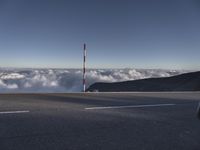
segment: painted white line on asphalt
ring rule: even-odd
[[[8,111],[0,112],[0,114],[12,114],[25,113],[29,113],[31,111],[27,110],[22,110],[24,111]]]
[[[94,110],[97,109],[95,110],[99,109],[97,110],[102,109],[113,109],[128,108],[136,108],[151,107],[156,107],[169,106],[173,106],[177,104],[150,104],[148,105],[134,105],[120,106],[112,106],[98,107],[89,107],[84,109],[89,110]]]

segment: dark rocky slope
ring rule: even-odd
[[[188,73],[170,77],[160,78],[152,78],[139,80],[127,81],[121,82],[107,83],[103,83],[101,82],[95,83],[88,88],[87,91],[91,91],[108,92],[117,92],[136,91],[182,91],[200,91],[200,71],[196,72]]]

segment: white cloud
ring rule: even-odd
[[[15,84],[8,84],[4,83],[1,79],[0,81],[0,89],[17,89],[18,87],[18,85],[14,83]]]
[[[21,79],[25,77],[24,75],[17,73],[8,73],[10,74],[6,73],[1,73],[0,76],[1,79],[6,79],[4,80],[9,79]]]
[[[0,70],[0,92],[77,92],[81,91],[82,87],[82,70],[80,69],[28,69],[24,70],[20,69],[11,69],[9,70]],[[96,82],[114,82],[132,80],[148,78],[155,77],[167,77],[180,74],[187,71],[169,70],[163,70],[159,69],[155,70],[150,69],[144,70],[146,69],[94,69],[92,70],[88,70],[86,75],[87,79],[87,86],[88,86]]]
[[[18,87],[18,85],[16,84],[8,84],[7,87],[9,89],[17,89]]]

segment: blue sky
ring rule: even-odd
[[[0,67],[32,67],[36,68],[40,67],[61,68],[82,68],[82,51],[83,43],[87,43],[88,53],[87,65],[91,68],[126,68],[130,67],[139,68],[187,69],[195,69],[200,70],[200,2],[197,0],[8,0],[0,0]]]

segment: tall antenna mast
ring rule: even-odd
[[[83,92],[87,91],[86,90],[86,45],[84,42],[83,56],[84,57],[83,60]]]

